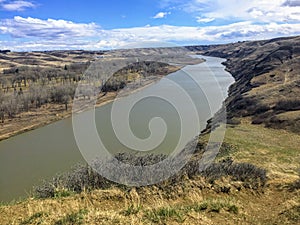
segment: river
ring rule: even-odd
[[[85,162],[78,148],[74,137],[72,125],[72,119],[68,118],[38,129],[22,134],[0,142],[0,201],[7,202],[15,199],[17,200],[29,196],[33,186],[37,185],[44,179],[48,179],[59,173],[70,170],[75,164]],[[167,93],[175,96],[179,94],[176,85],[170,85],[170,81],[174,82],[185,90],[192,99],[199,114],[201,130],[205,128],[206,122],[221,106],[227,95],[228,88],[234,81],[231,75],[227,72],[222,64],[224,59],[203,56],[207,62],[198,65],[188,66],[181,70],[169,75],[158,82],[131,95],[138,95],[143,93],[150,96],[152,92],[156,95]],[[145,99],[139,103],[140,107],[135,107],[130,114],[130,124],[131,128],[136,135],[141,138],[146,138],[149,134],[148,124],[151,118],[158,116],[164,119],[168,128],[168,132],[164,141],[153,151],[158,152],[169,153],[174,146],[180,134],[177,129],[180,124],[177,113],[173,106],[158,98]],[[98,131],[104,144],[110,151],[114,153],[131,150],[118,141],[114,133],[110,120],[112,104],[110,103],[96,109],[96,113],[95,118]],[[178,103],[184,105],[189,103],[178,97]],[[125,103],[130,96],[119,99]],[[198,87],[197,83],[201,84],[202,94]],[[207,108],[209,100],[211,111]],[[194,137],[186,134],[188,138],[192,139]]]

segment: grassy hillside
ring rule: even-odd
[[[23,202],[0,206],[1,224],[298,224],[300,217],[300,201],[299,178],[297,171],[300,154],[300,136],[287,131],[264,128],[260,125],[252,125],[246,118],[240,125],[228,127],[228,129],[222,149],[217,158],[217,163],[214,168],[207,172],[201,174],[185,173],[178,179],[154,186],[139,188],[130,188],[114,185],[105,188],[75,193],[59,188],[53,197],[44,199],[31,198]],[[237,163],[250,163],[258,168],[267,168],[267,184],[255,186],[256,176],[252,176],[253,172],[249,171],[243,179],[238,178],[237,174],[242,175],[242,169],[235,169],[235,174],[220,175],[220,171],[216,165],[229,157],[233,158],[233,165],[242,165]],[[200,138],[200,143],[205,142],[206,136]],[[222,163],[222,169],[227,164]]]
[[[300,224],[300,179],[299,175],[300,147],[299,122],[299,64],[299,36],[266,41],[248,42],[214,46],[194,46],[188,48],[197,53],[228,58],[226,66],[236,79],[236,83],[230,88],[229,96],[225,103],[227,107],[229,117],[226,135],[220,151],[214,163],[203,172],[198,172],[198,163],[204,152],[209,133],[200,135],[196,151],[189,162],[178,175],[162,183],[148,187],[132,188],[119,185],[108,181],[91,171],[89,167],[83,166],[38,188],[36,194],[24,201],[0,205],[0,224],[204,224]],[[112,53],[120,58],[126,51]],[[144,52],[155,51],[149,49]]]
[[[187,48],[197,53],[212,56],[223,57],[228,60],[224,63],[227,69],[233,76],[237,82],[230,88],[229,97],[225,102],[229,119],[235,118],[236,119],[249,116],[252,118],[252,123],[259,124],[264,124],[268,127],[287,129],[294,132],[300,133],[300,59],[300,36],[295,37],[279,38],[270,40],[250,42],[240,42],[226,45],[206,46],[192,46]]]
[[[106,52],[100,51],[95,52],[91,51],[45,51],[43,52],[10,52],[4,53],[0,52],[0,72],[10,69],[14,68],[18,68],[24,66],[33,66],[31,67],[39,66],[43,68],[52,68],[54,67],[59,68],[63,67],[67,65],[85,62],[92,61],[102,56]]]

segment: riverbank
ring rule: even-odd
[[[231,224],[298,224],[299,218],[299,199],[300,189],[296,187],[298,178],[296,171],[300,148],[299,138],[297,134],[262,127],[261,125],[251,125],[250,120],[245,118],[238,126],[228,126],[224,143],[217,158],[217,163],[230,156],[237,163],[250,163],[256,167],[267,169],[267,183],[260,187],[253,186],[253,176],[250,180],[238,181],[229,176],[222,176],[218,178],[212,178],[201,175],[190,176],[186,175],[177,181],[173,179],[172,184],[162,184],[139,188],[124,188],[116,186],[105,189],[86,191],[77,194],[66,190],[56,193],[55,197],[44,199],[30,198],[18,203],[0,205],[1,224],[128,224],[132,223],[137,224],[219,224]],[[201,155],[201,151],[197,151],[195,159]],[[209,136],[207,135],[201,138],[200,143]],[[249,172],[244,178],[252,174],[251,170],[245,170]],[[238,168],[235,172],[237,176]]]
[[[12,119],[6,120],[0,124],[0,141],[7,139],[12,137],[29,131],[34,130],[58,121],[64,119],[68,118],[72,116],[72,103],[68,105],[68,110],[66,110],[65,105],[59,104],[46,104],[36,109],[32,109],[28,112],[24,112],[17,115]],[[123,93],[122,97],[141,90],[149,86],[154,84],[160,80],[164,77],[181,69],[181,67],[169,66],[165,73],[156,76],[152,76],[151,79],[146,79],[142,80],[139,84],[127,91],[125,95]],[[111,92],[107,92],[104,96],[104,93],[99,93],[95,107],[100,107],[111,102],[115,100],[118,95],[119,91],[113,91]]]
[[[251,117],[252,124],[263,124],[267,127],[292,131],[296,133],[300,133],[300,102],[299,98],[300,94],[300,80],[299,76],[300,70],[300,35],[293,37],[286,37],[267,40],[248,42],[239,42],[231,44],[204,46],[190,46],[189,50],[201,55],[226,58],[228,60],[222,64],[226,65],[226,70],[230,72],[236,81],[231,87],[229,91],[229,95],[224,104],[226,108],[229,121],[237,122],[244,117]]]
[[[126,95],[159,81],[162,77],[175,72],[185,66],[198,64],[203,62],[204,60],[198,58],[196,59],[189,56],[188,51],[170,48],[160,49],[148,49],[134,49],[126,51],[96,52],[92,52],[70,51],[74,57],[66,57],[69,51],[57,52],[47,52],[42,54],[24,53],[26,56],[36,60],[42,60],[41,65],[46,68],[44,72],[39,75],[42,76],[35,83],[25,79],[18,84],[23,89],[22,93],[26,94],[25,98],[31,99],[26,103],[20,103],[29,105],[29,111],[25,111],[17,112],[17,108],[22,109],[26,107],[22,105],[16,105],[12,106],[17,114],[9,112],[10,104],[16,97],[12,88],[2,81],[0,83],[5,85],[10,88],[4,90],[5,95],[12,94],[11,102],[6,103],[4,109],[7,111],[0,111],[3,121],[0,125],[0,141],[4,140],[22,133],[36,129],[50,124],[69,117],[72,115],[72,103],[69,103],[67,109],[65,104],[55,102],[47,103],[49,99],[42,99],[43,103],[40,108],[34,106],[40,104],[37,99],[44,88],[53,85],[57,85],[56,82],[60,82],[64,90],[64,81],[65,79],[73,85],[78,83],[83,72],[75,69],[78,67],[83,69],[88,62],[97,62],[99,55],[104,55],[98,62],[104,63],[127,58],[141,56],[141,63],[144,59],[149,65],[144,65],[137,63],[130,65],[133,68],[125,67],[119,71],[122,74],[115,74],[117,79],[109,81],[116,85],[120,85],[116,82],[124,81],[128,84],[134,84]],[[13,72],[9,74],[4,74],[9,72],[3,70],[3,79],[9,80],[24,73],[26,78],[28,72],[32,71],[39,72],[41,68],[31,65],[27,65],[25,61],[21,61],[20,64],[14,64],[10,65],[20,53],[12,53],[2,59],[1,63],[9,65],[14,67],[18,73]],[[96,107],[112,102],[119,93],[116,91],[114,86],[111,90],[106,90],[107,95],[99,94]],[[28,93],[31,85],[40,87],[40,90],[34,90],[34,100]],[[57,56],[57,61],[45,65],[45,60],[53,55]],[[59,77],[51,78],[47,78],[47,73],[56,74],[59,69],[60,73]],[[84,55],[81,62],[75,57],[82,54]],[[17,70],[20,65],[28,70],[22,71]],[[74,77],[63,76],[64,73],[70,74],[74,73]],[[139,75],[140,70],[144,75]],[[64,64],[64,70],[60,69]],[[142,58],[143,55],[150,56]],[[99,80],[100,84],[104,80]],[[41,87],[41,84],[46,85]]]

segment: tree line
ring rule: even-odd
[[[108,92],[117,91],[124,88],[127,84],[131,82],[135,82],[138,80],[140,81],[150,76],[164,75],[168,72],[168,68],[169,64],[160,62],[152,61],[142,61],[140,62],[136,62],[129,65],[116,72],[116,73],[105,82],[103,82],[104,84],[101,89],[104,92]],[[137,76],[132,76],[132,74],[138,74],[138,78]]]
[[[148,76],[161,75],[168,71],[169,64],[149,61],[147,62],[137,62],[127,66],[118,71],[107,80],[102,80],[94,74],[96,80],[89,81],[91,77],[83,75],[90,63],[85,63],[66,65],[61,68],[43,68],[38,66],[34,67],[25,67],[27,66],[5,69],[0,77],[0,120],[3,124],[6,118],[10,119],[14,118],[17,114],[39,108],[46,104],[56,103],[57,104],[63,104],[67,111],[70,102],[75,98],[86,98],[90,99],[92,96],[96,96],[97,92],[101,91],[105,93],[115,91],[122,89],[129,83],[134,82],[138,79],[140,81]],[[79,82],[86,84],[79,88],[76,97],[75,94]]]
[[[88,66],[88,63],[81,63],[77,64],[66,65],[61,68],[44,68],[39,66],[33,67],[25,66],[12,68],[4,70],[2,75],[0,75],[0,121],[3,123],[7,117],[7,119],[13,119],[18,113],[27,112],[35,108],[39,108],[46,104],[51,103],[64,104],[67,111],[70,102],[74,97],[77,84],[82,80],[82,75]]]

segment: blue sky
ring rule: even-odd
[[[264,39],[282,36],[300,35],[300,0],[192,0],[104,0],[65,1],[51,0],[0,0],[0,49],[11,49],[16,51],[66,49],[88,49],[92,50],[122,48],[128,46],[143,46],[143,43],[170,43],[178,45],[226,43],[238,41]]]

